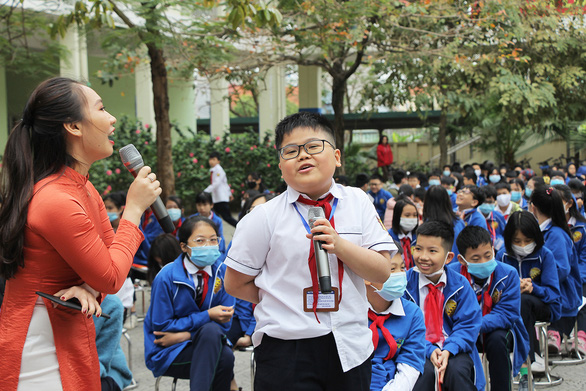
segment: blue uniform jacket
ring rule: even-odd
[[[376,210],[381,220],[383,220],[385,214],[387,202],[389,199],[393,198],[392,194],[383,188],[381,188],[376,194],[371,191],[367,192],[374,198],[373,202]]]
[[[506,222],[501,212],[495,210],[486,217],[487,228],[492,237],[494,249],[498,252],[502,248],[504,248],[504,229],[506,225]]]
[[[549,249],[544,247],[539,250],[534,251],[533,253],[520,260],[516,256],[508,254],[505,248],[501,249],[498,253],[496,259],[511,266],[516,269],[521,278],[532,278],[533,290],[531,294],[535,296],[545,303],[550,305],[551,315],[550,322],[557,320],[561,317],[561,301],[556,263],[553,255]]]
[[[578,264],[578,259],[571,238],[560,228],[550,224],[544,231],[545,246],[553,253],[556,260],[561,298],[562,313],[561,317],[572,317],[577,315],[578,309],[582,301],[582,281]]]
[[[457,207],[456,201],[457,197],[457,194],[454,192],[453,191],[451,195],[450,193],[450,197],[452,208],[452,209],[456,209]]]
[[[133,262],[140,265],[147,266],[148,260],[148,256],[150,249],[152,241],[159,235],[164,233],[163,229],[158,222],[153,213],[145,219],[146,213],[141,218],[141,223],[139,226],[140,230],[143,232],[144,238],[139,247],[134,257],[134,261]]]
[[[478,304],[476,296],[468,281],[458,273],[449,268],[444,268],[447,282],[443,290],[444,299],[443,322],[443,330],[447,336],[443,344],[442,350],[448,350],[451,354],[468,353],[473,361],[475,368],[475,384],[478,390],[483,390],[485,385],[485,378],[479,355],[476,347],[476,343],[482,323],[482,314]],[[404,296],[422,308],[423,304],[419,299],[419,273],[412,269],[407,271],[407,289]],[[432,353],[438,346],[426,341],[426,358],[430,357]]]
[[[487,229],[486,220],[483,214],[476,209],[478,208],[473,208],[465,213],[464,218],[465,226],[478,226],[482,228]]]
[[[422,373],[424,369],[425,359],[421,353],[425,348],[425,326],[422,312],[418,306],[403,298],[400,299],[405,313],[405,316],[400,316],[392,315],[384,322],[384,326],[390,331],[397,344],[397,352],[391,360],[383,361],[389,352],[389,347],[382,334],[381,330],[378,330],[379,336],[379,342],[374,354],[372,361],[372,366],[371,391],[380,391],[388,382],[394,378],[397,364],[405,364],[410,366]],[[369,326],[373,322],[369,320]]]
[[[455,255],[454,254],[454,259],[456,258],[459,253],[456,243],[456,239],[461,231],[465,228],[466,225],[464,221],[458,218],[453,221],[454,237],[453,245],[452,247],[452,251]]]
[[[570,228],[578,261],[582,285],[586,282],[586,223],[580,221],[576,221],[576,224],[571,227]]]
[[[219,235],[221,237],[221,241],[219,245],[219,251],[223,254],[227,254],[226,246],[224,237],[223,232],[223,222],[221,218],[214,213],[212,212],[211,220],[215,223],[218,229]],[[193,217],[198,216],[201,214],[197,213],[190,216],[189,217],[189,218]]]
[[[402,250],[401,242],[400,241],[398,237],[398,234],[394,232],[392,228],[388,230],[388,232],[393,239],[397,244],[398,247]],[[411,244],[411,248],[412,248],[416,245],[417,241],[417,236],[415,230],[411,233],[412,237]],[[409,255],[411,259],[411,265],[415,266],[414,265],[412,254],[409,254]]]
[[[480,329],[480,333],[489,333],[498,329],[512,330],[514,346],[513,347],[514,354],[513,371],[514,376],[519,372],[521,366],[526,359],[529,351],[529,337],[527,331],[524,326],[521,316],[521,304],[520,281],[518,272],[511,266],[501,262],[497,262],[497,265],[492,275],[493,281],[491,285],[490,295],[492,299],[492,307],[490,313],[482,317],[482,324]],[[447,266],[461,274],[463,266],[458,262],[452,262]],[[480,307],[482,310],[483,297],[481,297]]]
[[[182,253],[174,262],[167,265],[158,273],[153,282],[151,296],[151,303],[144,321],[144,342],[146,366],[152,371],[155,377],[163,375],[178,355],[190,341],[186,341],[167,347],[162,347],[154,344],[155,336],[152,331],[168,331],[172,332],[189,331],[193,334],[203,325],[211,321],[207,310],[218,305],[231,306],[235,305],[235,299],[226,293],[224,287],[224,276],[226,267],[219,258],[212,266],[212,274],[209,278],[207,294],[201,308],[196,303],[195,285],[183,264],[184,255]],[[231,321],[219,325],[225,333],[230,329]]]

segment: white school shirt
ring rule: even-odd
[[[424,274],[419,273],[418,288],[419,286],[419,302],[418,304],[422,312],[425,320],[425,307],[424,309],[425,300],[429,292],[428,284],[433,282],[423,275]],[[447,279],[445,269],[441,276],[436,285],[443,281],[444,286],[437,288],[443,293],[444,288],[447,283]],[[448,337],[444,329],[442,323],[442,332],[444,336],[444,341]],[[443,347],[443,343],[440,341],[435,344],[441,348]]]
[[[343,371],[347,371],[363,363],[373,353],[372,334],[368,327],[368,305],[364,280],[348,267],[344,267],[342,298],[338,312],[316,312],[321,323],[318,323],[313,312],[305,312],[303,308],[303,289],[311,287],[312,283],[308,262],[311,241],[305,237],[307,232],[301,220],[301,215],[306,222],[309,206],[295,202],[301,194],[289,186],[286,192],[264,204],[257,206],[238,223],[225,263],[229,267],[241,273],[256,277],[254,281],[259,290],[259,302],[254,312],[257,323],[252,339],[254,346],[260,345],[264,334],[280,339],[289,340],[313,338],[333,333]],[[334,215],[336,230],[341,237],[363,247],[377,251],[390,251],[393,256],[397,248],[382,224],[374,207],[369,201],[367,195],[361,189],[336,185],[333,180],[329,192],[339,200]],[[337,257],[329,253],[332,286],[339,287]],[[295,210],[295,203],[300,214]]]
[[[218,164],[210,169],[211,183],[204,191],[212,194],[212,203],[229,202],[230,197],[231,193],[230,188],[227,181],[227,177],[223,169],[220,164]]]

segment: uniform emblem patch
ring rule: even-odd
[[[502,291],[496,290],[496,288],[491,297],[493,305],[497,304],[500,300],[502,293]]]
[[[215,280],[214,285],[214,291],[213,289],[214,294],[217,294],[220,290],[222,286],[222,281],[218,276]]]
[[[540,269],[536,267],[530,270],[530,278],[533,280],[537,278],[537,277],[541,275],[541,269]]]
[[[445,308],[445,312],[447,316],[451,317],[455,313],[457,306],[457,302],[451,299],[446,303]]]
[[[575,243],[580,241],[581,240],[583,235],[582,234],[580,231],[575,231],[573,234],[573,240]]]
[[[492,227],[493,229],[497,229],[499,227],[499,223],[497,221],[493,221],[492,223]]]

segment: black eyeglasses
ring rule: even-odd
[[[305,150],[307,154],[312,155],[318,154],[323,152],[326,143],[335,148],[332,143],[326,140],[311,140],[301,145],[287,145],[279,149],[280,156],[285,160],[295,159],[300,153],[301,147]]]

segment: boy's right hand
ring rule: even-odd
[[[215,321],[218,323],[225,323],[230,321],[234,313],[234,307],[219,305],[208,309],[208,314],[211,320]]]
[[[446,350],[442,350],[438,348],[433,351],[431,355],[430,360],[434,366],[438,369],[439,381],[440,384],[443,384],[443,380],[446,368],[447,368],[450,352]]]

